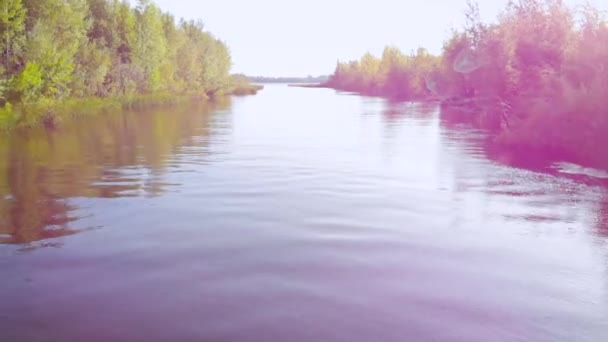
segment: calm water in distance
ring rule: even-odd
[[[437,106],[401,103],[337,93],[326,89],[303,89],[269,85],[259,96],[138,112],[126,112],[73,120],[54,131],[34,130],[0,136],[0,341],[576,341],[608,341],[608,190],[602,183],[509,166],[511,158],[499,153],[488,157],[481,131],[444,121]]]

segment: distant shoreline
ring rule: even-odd
[[[323,76],[311,77],[313,76],[305,77],[276,77],[254,76],[245,76],[251,83],[264,84],[324,84],[329,80],[329,76]]]
[[[309,88],[332,88],[322,83],[288,83],[290,84],[286,84],[290,87]]]

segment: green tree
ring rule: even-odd
[[[229,74],[228,73],[231,67],[231,61],[228,49],[224,43],[216,39],[209,34],[205,34],[203,42],[203,49],[201,65],[202,67],[201,80],[207,93],[212,94],[222,93],[226,88],[229,78]]]
[[[68,96],[71,92],[70,84],[75,66],[75,55],[87,40],[87,31],[89,27],[88,12],[88,7],[85,0],[67,0],[63,1],[49,0],[41,0],[35,3],[29,2],[32,12],[39,16],[35,21],[28,35],[28,40],[25,53],[27,61],[39,64],[44,73],[39,97],[60,98]]]
[[[221,94],[232,87],[233,80],[230,76],[231,58],[227,45],[204,30],[201,21],[176,21],[172,15],[163,12],[150,0],[137,0],[134,7],[126,0],[0,0],[0,105],[6,102],[5,93],[22,102],[35,102],[42,99],[59,100],[70,96],[77,97],[125,95],[140,93],[172,92],[177,93]]]
[[[123,95],[132,93],[136,91],[138,83],[143,83],[143,73],[132,64],[133,58],[133,48],[136,38],[136,23],[135,14],[130,5],[126,0],[121,1],[114,0],[110,3],[112,38],[113,36],[111,48],[113,52],[112,57],[112,62],[107,83],[108,93]]]
[[[40,66],[34,62],[28,62],[24,69],[14,81],[12,86],[14,93],[15,91],[24,102],[31,102],[37,99],[43,84],[43,72]]]
[[[1,60],[6,73],[10,73],[14,68],[14,64],[18,62],[17,58],[20,58],[25,40],[25,14],[26,12],[21,0],[0,0],[0,32],[3,32],[0,44],[0,52],[2,52]]]
[[[167,54],[167,45],[164,34],[161,12],[150,0],[138,0],[138,4],[136,10],[136,40],[134,46],[134,62],[143,72],[145,83],[138,86],[141,91],[153,92],[161,90],[161,66]]]

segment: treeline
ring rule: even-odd
[[[362,93],[368,95],[378,95],[387,96],[394,99],[411,99],[424,97],[429,94],[426,84],[426,80],[429,76],[437,71],[441,63],[441,59],[428,53],[427,49],[419,48],[416,52],[405,54],[395,47],[386,47],[380,59],[367,52],[359,61],[353,61],[345,63],[338,62],[335,72],[328,81],[327,85],[340,90]]]
[[[253,76],[249,76],[248,78],[251,82],[258,83],[323,83],[329,81],[329,76],[325,75],[315,77],[310,75],[306,77],[275,77]]]
[[[231,57],[227,46],[204,29],[203,24],[199,21],[176,20],[171,14],[162,12],[151,0],[137,0],[134,7],[126,0],[0,0],[0,105],[34,103],[43,100],[60,100],[68,98],[105,97],[139,94],[169,93],[178,94],[193,93],[212,95],[229,92],[232,84],[229,72],[231,68]]]
[[[499,130],[499,140],[509,145],[550,151],[567,158],[608,169],[608,153],[599,152],[596,147],[608,145],[608,48],[608,22],[604,14],[589,4],[575,8],[568,7],[561,0],[519,0],[510,2],[494,23],[489,24],[481,22],[478,5],[470,2],[466,11],[467,23],[463,30],[455,31],[445,43],[441,56],[434,56],[422,49],[407,55],[394,48],[386,48],[380,59],[368,54],[359,61],[338,64],[336,70],[327,85],[337,89],[404,99],[439,98],[446,107],[458,108],[483,126]]]

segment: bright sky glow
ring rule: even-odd
[[[443,40],[449,36],[451,28],[460,28],[464,23],[463,12],[466,6],[466,0],[428,0],[418,1],[396,0],[303,0],[154,0],[164,10],[188,19],[202,19],[207,29],[228,44],[232,53],[234,66],[233,71],[253,75],[276,76],[299,76],[328,74],[334,71],[336,61],[357,59],[367,51],[379,55],[385,45],[394,45],[407,52],[422,46],[436,53],[440,51]],[[506,4],[508,0],[484,0],[479,2],[482,16],[485,21],[493,21]],[[595,0],[591,3],[608,11],[608,0]],[[584,0],[568,0],[568,4],[581,4]]]

